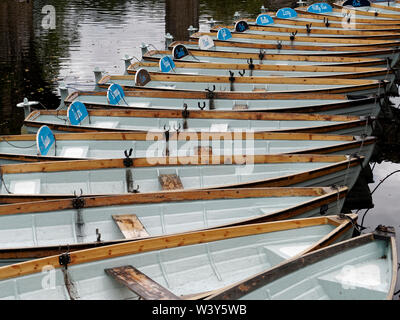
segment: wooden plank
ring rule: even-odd
[[[159,181],[161,185],[163,190],[179,190],[184,189],[183,185],[179,177],[175,174],[160,174],[159,177]]]
[[[180,298],[153,280],[137,269],[132,266],[122,266],[120,267],[105,269],[106,273],[117,281],[125,286],[130,290],[137,294],[145,300],[181,300]]]
[[[132,239],[137,238],[148,237],[149,235],[145,228],[137,216],[133,214],[128,214],[130,215],[112,215],[113,220],[115,221],[123,235],[124,235],[126,239]]]

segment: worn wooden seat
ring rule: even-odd
[[[122,266],[113,268],[105,269],[106,273],[117,281],[122,284],[145,300],[181,300],[180,298],[153,280],[137,269],[132,266],[128,265],[129,266]]]

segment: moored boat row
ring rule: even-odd
[[[397,254],[394,228],[378,226],[374,232],[361,235],[356,213],[343,212],[345,200],[361,173],[367,167],[377,141],[373,134],[379,114],[390,107],[389,96],[398,94],[398,60],[400,56],[400,18],[386,8],[375,7],[378,14],[359,8],[361,19],[340,21],[339,4],[316,3],[304,8],[283,8],[275,13],[262,13],[255,19],[240,19],[231,25],[212,26],[210,30],[191,34],[190,41],[166,42],[166,50],[151,50],[144,44],[142,60],[126,66],[126,75],[109,75],[96,70],[94,90],[70,92],[61,86],[61,103],[57,110],[32,110],[36,103],[26,100],[18,106],[25,109],[24,134],[16,136],[0,136],[0,299],[174,299],[348,299],[393,299],[397,277]],[[50,283],[43,283],[44,272],[49,272]],[[351,22],[354,29],[345,28]]]

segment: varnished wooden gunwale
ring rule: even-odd
[[[206,118],[213,119],[226,119],[249,120],[298,120],[333,121],[353,121],[366,120],[357,116],[337,115],[312,114],[294,113],[288,113],[286,114],[270,112],[247,112],[223,111],[189,110],[189,114],[185,117],[188,119],[202,119]],[[162,118],[185,118],[182,113],[183,110],[143,110],[139,111],[135,110],[118,110],[106,109],[101,109],[88,110],[90,116],[129,117]],[[29,120],[34,119],[40,114],[45,115],[51,115],[56,114],[59,116],[66,116],[67,114],[66,110],[35,110],[25,119]],[[349,102],[356,102],[359,100],[349,100]],[[368,98],[368,100],[374,101],[375,98]]]
[[[385,13],[377,12],[375,15],[375,12],[370,12],[361,10],[357,10],[357,8],[347,8],[335,3],[332,4],[333,10],[335,12],[351,12],[351,11],[355,12],[357,16],[359,15],[363,16],[376,17],[388,18],[396,20],[400,20],[400,13]]]
[[[30,173],[39,172],[54,172],[77,171],[103,169],[122,168],[126,168],[123,159],[92,159],[90,160],[62,161],[56,162],[48,162],[17,164],[8,164],[0,166],[0,174],[6,174]],[[339,163],[349,163],[345,156],[339,155],[324,155],[306,154],[302,155],[294,154],[279,154],[275,155],[261,155],[243,156],[244,159],[250,158],[253,164],[274,163],[308,162]],[[159,163],[157,166],[167,167],[180,165],[185,166],[190,166],[191,164],[204,165],[224,164],[224,156],[203,156],[171,157],[156,157],[150,164],[147,158],[136,158],[132,159],[133,163],[131,168],[143,168],[156,166],[153,163]],[[232,165],[241,164],[242,159],[236,159],[233,156],[231,160]],[[359,161],[354,158],[349,162]]]
[[[85,208],[89,208],[105,206],[136,204],[165,203],[180,201],[205,200],[250,198],[269,197],[302,196],[316,196],[314,197],[329,196],[333,191],[336,196],[337,190],[331,187],[281,187],[277,188],[243,188],[239,190],[235,189],[199,190],[182,190],[178,192],[158,192],[130,194],[107,196],[83,196]],[[74,208],[73,202],[69,199],[56,200],[42,201],[33,203],[13,204],[0,206],[0,216],[18,214],[22,214],[42,212],[48,212],[56,210],[65,210]],[[344,197],[348,191],[348,187],[340,187],[338,192]]]
[[[312,26],[326,28],[328,31],[330,27],[335,28],[340,28],[344,30],[349,30],[344,28],[342,23],[334,22],[337,21],[342,21],[343,18],[336,20],[331,19],[328,17],[329,26],[328,28],[323,20],[327,16],[320,16],[310,15],[298,13],[299,18],[307,18],[315,20],[311,22],[307,21],[303,21],[295,19],[282,19],[275,17],[273,17],[275,23],[279,24],[283,24],[296,27],[299,26],[304,26],[304,27],[308,24],[312,23]],[[358,23],[358,18],[354,24],[354,30],[373,32],[396,32],[400,31],[400,25],[384,25],[365,23]],[[254,24],[257,22],[253,19],[242,19]],[[316,20],[321,20],[321,22],[315,21]]]
[[[311,120],[344,121],[346,123],[333,124],[311,127],[307,127],[287,129],[280,129],[278,133],[329,133],[339,130],[358,127],[367,125],[369,120],[364,117],[345,116],[335,115],[327,115],[300,113],[284,113],[236,112],[214,111],[196,111],[201,113],[204,112],[215,113],[216,116],[204,116],[213,119],[236,119],[259,120]],[[35,118],[35,115],[44,112],[58,112],[56,111],[37,111],[32,112],[24,121],[25,125],[38,128],[45,125],[54,130],[70,132],[129,132],[125,129],[109,128],[95,128],[87,126],[70,126],[63,124],[54,124],[30,120],[30,118]],[[90,115],[93,111],[97,111],[109,116],[116,112],[136,112],[129,107],[125,110],[103,109],[92,109],[88,111]],[[191,118],[196,118],[190,110],[189,114]],[[66,111],[59,111],[58,116],[62,115]],[[317,110],[327,110],[327,108],[320,108]],[[142,132],[137,130],[133,130],[130,132]],[[329,109],[334,109],[334,106],[329,106]],[[90,108],[94,106],[90,105],[86,106]],[[199,118],[205,117],[201,114]],[[309,111],[314,112],[314,108]],[[310,117],[301,117],[303,115]],[[240,115],[238,118],[235,114]],[[350,101],[349,105],[352,105]],[[182,117],[182,115],[177,117]]]
[[[319,85],[346,85],[353,86],[376,85],[382,83],[378,80],[358,79],[347,79],[335,77],[332,79],[323,77],[317,79],[310,77],[285,77],[271,76],[267,77],[259,76],[250,76],[242,77],[238,76],[234,78],[234,83],[265,84],[296,84]],[[149,72],[152,81],[175,82],[188,82],[195,83],[199,82],[214,83],[230,83],[230,77],[226,76],[191,75],[185,74],[155,72]],[[105,75],[99,80],[98,85],[103,85],[107,88],[110,84],[109,81],[116,80],[131,80],[134,84],[135,77],[131,75]]]
[[[354,85],[349,85],[345,87],[341,87],[314,89],[301,89],[285,91],[271,91],[272,95],[273,93],[280,94],[280,93],[285,94],[285,92],[291,93],[298,94],[306,92],[312,94],[342,94],[356,92],[381,88],[383,92],[385,87],[389,85],[389,81],[385,80],[381,80],[381,82],[377,81],[378,82],[372,84]],[[179,93],[188,92],[203,92],[202,90],[178,89],[164,89],[148,87],[134,86],[132,87],[122,86],[125,92],[130,91],[139,91],[141,92],[146,91],[155,92],[164,91],[181,92]],[[245,95],[249,96],[254,95],[253,99],[257,100],[262,99],[263,95],[269,91],[258,92],[248,91],[228,91],[236,98],[231,98],[237,100],[237,97],[242,97]],[[282,77],[276,79],[277,81],[285,79],[299,79],[297,78],[286,78]],[[215,95],[217,93],[226,94],[226,91],[215,91],[213,94]],[[312,79],[315,80],[331,80],[329,79],[322,79]],[[341,80],[346,81],[346,78]],[[204,92],[208,93],[207,91]]]
[[[212,295],[206,298],[206,300],[236,300],[251,291],[261,287],[266,284],[274,281],[282,277],[314,263],[333,256],[338,253],[372,242],[377,238],[373,233],[363,235],[323,248],[319,249],[301,256],[301,258],[293,258],[266,271],[259,274],[218,291]],[[392,300],[396,280],[397,270],[397,260],[393,263],[392,270],[392,282],[386,299]],[[393,258],[397,257],[395,240],[393,236],[391,237],[387,237],[387,241],[391,243]]]
[[[354,45],[358,47],[370,46],[379,47],[391,47],[398,46],[398,41],[380,40],[358,40],[327,37],[317,37],[299,36],[295,35],[295,40],[292,41],[294,45],[297,41],[301,42],[320,43],[334,43],[338,45],[336,47],[342,48],[341,44],[342,45]],[[264,34],[254,34],[248,33],[232,32],[232,39],[243,39],[266,40],[287,41],[291,41],[290,35],[285,36]],[[192,34],[190,38],[193,39],[197,39],[202,36],[206,35],[211,36],[216,36],[216,32],[197,32]],[[320,47],[325,47],[324,45],[320,45]],[[319,49],[314,48],[315,51]]]
[[[358,11],[357,12],[356,22],[361,23],[367,23],[371,25],[384,25],[388,26],[395,25],[400,25],[400,17],[397,15],[392,15],[392,17],[388,17],[378,13],[378,17],[389,18],[391,20],[381,20],[367,17],[375,17],[374,13],[370,12],[369,14],[360,13],[360,15]],[[323,14],[306,12],[304,8],[295,8],[294,10],[300,14],[298,16],[302,18],[310,18],[315,19],[315,17],[320,17],[318,18],[322,20],[325,16],[329,18],[329,20],[336,21],[343,21],[343,17],[328,15],[330,14]],[[343,14],[351,12],[352,10],[348,8],[337,8],[333,3],[333,11],[343,13]],[[361,19],[360,16],[364,16]]]
[[[181,201],[230,199],[235,199],[267,197],[304,196],[315,196],[315,198],[295,206],[281,210],[276,211],[264,216],[254,219],[250,218],[236,223],[226,224],[206,229],[212,229],[250,224],[270,222],[294,218],[303,213],[323,206],[337,200],[345,198],[348,190],[345,186],[337,190],[332,188],[264,188],[250,189],[232,190],[227,189],[203,191],[203,190],[162,193],[140,194],[109,197],[90,197],[84,198],[86,208],[127,204],[162,203]],[[139,239],[122,239],[120,240],[106,241],[77,244],[54,246],[29,247],[6,249],[0,249],[0,259],[35,259],[63,253],[67,250],[73,251],[137,240]],[[0,206],[0,215],[6,215],[25,214],[29,213],[58,211],[70,209],[74,209],[73,204],[71,200],[41,201],[31,203],[22,203],[17,205],[13,204]],[[330,223],[336,226],[342,224],[332,217],[327,217]]]
[[[382,39],[382,40],[389,39],[399,39],[400,34],[400,29],[396,30],[396,32],[375,31],[371,31],[365,30],[365,31],[349,29],[334,29],[326,28],[324,24],[322,24],[325,29],[314,29],[319,26],[314,23],[315,22],[310,22],[305,24],[302,28],[298,25],[292,27],[286,26],[288,27],[270,25],[270,26],[249,25],[249,31],[262,31],[273,35],[274,32],[284,33],[288,33],[297,32],[297,34],[314,35],[321,35],[322,38],[325,35],[332,35],[330,38],[336,39],[341,37],[347,39],[363,39],[367,40]],[[217,32],[221,28],[226,28],[231,30],[235,27],[231,25],[217,25],[209,31],[213,32]],[[311,28],[308,32],[306,25],[309,25],[312,24]],[[232,34],[236,34],[238,32],[231,31]],[[246,30],[243,34],[249,34]]]
[[[282,45],[281,49],[292,50],[295,52],[296,50],[307,51],[314,51],[312,52],[300,53],[295,53],[300,56],[320,56],[324,57],[329,56],[357,57],[359,58],[380,55],[384,54],[389,55],[398,53],[400,50],[396,48],[376,47],[377,46],[365,47],[358,47],[350,46],[345,49],[347,50],[341,50],[341,48],[332,46],[319,48],[310,46],[290,46]],[[268,49],[277,50],[277,45],[271,44],[258,44],[242,42],[224,41],[214,40],[214,44],[221,47],[233,47],[263,49]],[[180,41],[177,43],[186,44],[191,44],[198,45],[198,41]],[[191,48],[189,52],[191,52],[197,55],[199,51],[204,51],[196,48]],[[219,54],[225,51],[205,51],[208,52],[213,52]],[[252,55],[258,60],[258,52]],[[239,55],[237,52],[230,52],[234,54]],[[172,50],[172,44],[168,47]],[[322,53],[316,53],[316,51],[322,51]],[[348,50],[347,48],[352,48]]]
[[[147,136],[147,132],[112,132],[108,133],[102,132],[96,133],[55,133],[54,136],[57,141],[69,141],[76,140],[80,141],[87,140],[97,141],[101,140],[134,141],[146,140]],[[335,135],[312,134],[302,133],[277,133],[265,131],[266,132],[256,132],[252,134],[252,139],[257,140],[311,140],[334,141],[343,141],[345,142],[356,141],[353,136]],[[36,134],[22,134],[20,135],[6,135],[0,136],[0,141],[29,141],[36,142]],[[225,132],[208,132],[206,133],[198,132],[189,133],[191,140],[200,140],[204,137],[212,139],[227,133]],[[185,141],[188,135],[184,132],[171,132],[169,138],[170,141],[174,140]],[[239,132],[231,139],[246,139],[246,133]]]
[[[197,232],[191,232],[147,239],[103,247],[71,252],[69,265],[75,265],[132,254],[176,247],[196,244],[226,239],[230,239],[238,237],[269,232],[280,231],[291,229],[330,223],[329,217],[319,217],[317,218],[297,219],[285,221],[272,222],[260,224],[254,224],[239,226],[208,230]],[[58,254],[48,257],[20,263],[9,266],[0,267],[0,280],[3,280],[40,272],[44,266],[52,266],[55,268],[61,268]],[[334,230],[320,241],[326,241],[330,236],[334,236],[338,230]],[[351,222],[346,219],[343,225]]]
[[[351,136],[302,133],[280,133],[258,132],[251,135],[253,140],[263,140],[267,139],[276,140],[282,139],[295,141],[302,140],[344,141],[343,143],[333,146],[314,148],[308,148],[295,152],[290,152],[293,154],[328,154],[355,148],[362,145],[367,146],[376,143],[376,137],[368,137],[363,140],[356,140]],[[75,133],[55,134],[56,141],[61,141],[76,140],[80,141],[85,140],[103,140],[122,141],[131,140],[129,135],[147,135],[147,133],[138,133],[134,132],[130,133],[122,132],[97,132],[93,133]],[[16,161],[27,162],[53,161],[76,160],[77,158],[50,156],[24,155],[19,154],[3,153],[0,152],[0,159],[4,159]],[[219,137],[224,136],[224,142],[230,139],[234,140],[239,139],[239,142],[248,138],[245,133],[241,133],[239,137],[226,137],[226,132],[214,133],[206,134],[206,139],[213,139],[213,137]],[[172,141],[176,140],[181,141],[186,141],[187,134],[183,139],[183,134],[172,133],[168,140]],[[200,142],[201,138],[201,133],[190,133],[190,138],[193,142],[195,135]],[[4,137],[8,141],[21,141],[25,139],[13,139],[20,136],[10,136],[10,140],[4,136],[0,136],[0,139]],[[28,141],[34,142],[37,136],[33,135],[21,135],[28,136]],[[137,137],[133,137],[133,141],[145,140],[144,136],[141,140]],[[116,135],[123,135],[123,138],[117,140]],[[70,137],[62,137],[66,135]]]
[[[380,75],[381,72],[388,73],[394,72],[385,68],[375,68],[346,66],[339,66],[299,65],[294,64],[292,65],[279,65],[259,64],[255,63],[258,61],[253,61],[254,66],[253,70],[268,71],[283,71],[306,72],[322,72],[343,73],[343,77],[352,76],[357,77],[357,75],[363,75],[367,76]],[[181,62],[177,61],[175,64],[176,68],[197,69],[203,68],[208,69],[243,70],[249,70],[249,64],[225,63],[211,63],[199,62],[195,63],[189,62]],[[159,64],[155,62],[150,62],[142,61],[140,62],[135,62],[127,68],[127,72],[134,75],[139,68],[153,67],[158,68]],[[130,79],[129,76],[120,75],[121,79]]]
[[[337,63],[342,63],[347,65],[345,66],[363,66],[367,67],[380,65],[384,64],[387,65],[387,61],[383,59],[371,58],[361,58],[357,56],[352,57],[348,57],[345,55],[336,56],[328,54],[329,55],[303,55],[269,54],[265,54],[264,58],[265,58],[264,62],[271,60],[277,61],[281,60],[300,61],[325,62],[333,62],[332,66],[337,66]],[[259,57],[258,53],[247,53],[223,51],[211,51],[196,49],[188,49],[189,52],[198,56],[209,57],[235,58],[246,59],[253,59],[254,65],[259,64]],[[170,55],[171,51],[163,50],[159,51],[151,50],[144,54],[143,57],[144,61],[159,61],[160,58],[153,56],[158,53],[165,55]],[[181,41],[177,42],[173,42],[170,47],[180,43],[187,44],[197,44],[196,42],[188,41]],[[187,63],[196,64],[199,62],[193,61],[187,61]],[[180,60],[174,59],[175,63],[180,62]]]
[[[395,11],[397,11],[393,13],[396,14],[396,12],[399,12],[398,14],[400,15],[400,7],[385,6],[381,5],[378,3],[373,3],[371,2],[370,6],[376,8],[388,10]]]
[[[286,92],[225,92],[221,91],[213,93],[214,99],[224,99],[247,100],[271,99],[292,100],[302,100],[306,99],[325,100],[325,99],[332,100],[348,100],[347,95],[335,93],[313,93],[316,91],[306,92],[302,91]],[[165,89],[146,90],[141,86],[142,90],[127,90],[124,96],[131,97],[165,98],[190,99],[208,99],[208,91],[173,90]],[[67,103],[72,103],[77,98],[82,95],[89,96],[102,96],[106,97],[107,92],[103,91],[74,91],[63,101]],[[383,82],[381,82],[381,87],[388,84],[388,80]],[[380,85],[379,83],[373,85],[373,87]],[[367,85],[368,89],[371,85]],[[85,104],[89,104],[86,101]]]

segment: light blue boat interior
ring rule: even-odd
[[[249,140],[213,140],[203,140],[181,141],[169,140],[169,153],[172,157],[176,155],[183,156],[191,156],[196,154],[196,150],[200,147],[211,147],[211,152],[215,155],[234,154],[268,154],[291,153],[303,150],[312,150],[318,148],[341,145],[345,141],[335,140],[331,141],[315,140],[258,140],[253,140],[249,133]],[[57,141],[56,147],[51,149],[47,156],[53,156],[65,158],[70,157],[79,159],[120,158],[124,158],[124,151],[133,148],[132,157],[144,158],[148,149],[157,142],[149,136],[149,140],[138,140],[134,141],[124,140],[61,140]],[[0,144],[0,155],[5,154],[15,154],[36,156],[36,147],[30,147],[33,141],[13,141],[13,146],[3,141]],[[160,141],[160,147],[166,147],[165,138],[163,145]]]
[[[278,279],[242,297],[241,299],[260,300],[378,300],[385,299],[388,294],[392,278],[392,260],[391,247],[387,241],[383,240],[376,240],[374,241],[350,250],[343,251],[335,255],[301,269]]]
[[[354,72],[323,72],[317,71],[313,72],[295,71],[254,70],[253,70],[252,72],[252,76],[257,77],[283,76],[288,77],[301,77],[336,76],[339,78],[348,75]],[[234,76],[240,77],[239,72],[243,73],[243,70],[218,69],[204,68],[176,68],[172,71],[168,73],[173,74],[178,74],[201,75],[224,76],[230,76],[230,71],[234,73]],[[383,80],[387,78],[385,74],[381,76],[373,76],[371,77],[367,75],[361,79],[369,79],[374,80],[381,79]],[[133,86],[133,80],[118,80],[117,84],[118,83],[122,83],[124,85]],[[146,66],[145,69],[149,72],[160,72],[159,68],[155,66],[153,67]],[[244,76],[250,76],[250,70],[246,68]],[[390,75],[388,80],[392,81],[394,79],[394,75]],[[115,79],[111,79],[112,82],[116,81]],[[137,70],[141,67],[139,66],[135,69]]]
[[[204,200],[142,204],[133,204],[82,208],[78,211],[74,209],[55,211],[5,215],[0,216],[0,248],[5,249],[25,247],[31,247],[52,246],[93,242],[97,241],[96,228],[100,232],[102,241],[120,240],[125,238],[114,220],[112,215],[136,215],[145,228],[149,236],[157,236],[203,229],[236,223],[242,221],[272,214],[310,201],[317,198],[316,196],[285,196],[283,197],[273,197],[230,199]],[[341,210],[344,199],[334,200],[329,204],[325,215],[335,215]],[[321,215],[319,208],[310,209],[293,218],[304,218]],[[79,221],[83,225],[77,226],[79,213]],[[11,243],[10,238],[14,239]]]
[[[339,17],[346,19],[345,22],[347,19],[347,15],[346,18],[343,17],[344,14],[342,12],[336,11],[332,11],[334,12],[325,13],[318,15],[324,17],[325,16],[327,17],[331,16],[335,17]],[[368,19],[387,20],[392,20],[392,18],[370,16],[366,16],[362,15],[358,17],[361,19]],[[373,12],[375,11],[384,13],[383,12],[383,9],[381,9],[368,7],[366,8],[370,8],[370,11]],[[362,8],[363,7],[359,7],[355,8],[351,6],[351,7],[346,6],[345,9],[358,10]],[[390,11],[390,13],[394,14],[393,13],[393,11]],[[360,11],[366,11],[366,9],[362,10]],[[306,12],[303,13],[306,14]],[[384,12],[387,13],[389,13],[388,12]]]
[[[163,174],[176,174],[180,179],[184,189],[191,189],[225,187],[274,179],[279,177],[288,176],[315,169],[331,166],[333,163],[305,162],[253,164],[249,159],[247,164],[241,155],[235,157],[245,163],[241,165],[216,164],[206,165],[196,165],[174,166],[167,167],[159,166],[155,163],[153,167],[149,167],[122,169],[118,168],[112,169],[81,170],[69,171],[3,174],[0,188],[1,194],[6,195],[10,193],[15,194],[37,195],[42,194],[80,194],[80,189],[85,195],[118,194],[126,194],[130,188],[135,188],[138,184],[140,192],[152,192],[163,191],[159,181],[159,176]],[[360,171],[360,165],[295,184],[292,186],[319,186],[346,185],[351,189]],[[131,178],[127,179],[128,175],[127,171],[131,172]],[[127,180],[134,180],[129,184]]]
[[[320,100],[316,99],[300,100],[265,100],[259,99],[255,100],[235,99],[214,99],[213,102],[215,110],[220,110],[231,111],[235,110],[238,106],[247,108],[248,111],[278,111],[283,112],[288,109],[298,108],[300,112],[302,107],[307,107],[325,105],[332,105],[348,103],[350,100]],[[125,96],[124,100],[119,103],[121,107],[128,107],[149,109],[176,110],[182,110],[185,103],[189,110],[199,110],[199,102],[201,107],[205,107],[204,111],[210,109],[210,101],[206,99],[160,98],[134,97]],[[342,108],[338,107],[333,110],[326,110],[320,112],[326,114],[365,116],[376,116],[380,111],[379,103],[371,102],[351,107],[347,105]],[[96,96],[86,95],[82,93],[74,101],[80,101],[86,104],[95,104],[101,106],[109,106],[106,96],[100,95]],[[107,126],[112,128],[115,124],[107,124]],[[41,119],[46,119],[44,115],[40,115]],[[67,123],[66,117],[63,123]],[[61,115],[60,119],[64,119]]]
[[[134,254],[77,265],[70,265],[67,270],[76,290],[78,299],[138,299],[137,295],[107,275],[103,269],[129,265],[133,266],[178,296],[200,293],[221,288],[268,269],[287,259],[292,257],[309,247],[333,230],[333,225],[322,225],[291,230],[260,234],[199,244]],[[70,298],[64,283],[64,276],[62,270],[56,268],[54,285],[43,286],[43,276],[49,274],[45,272],[32,274],[0,281],[0,299],[45,299],[50,300]]]
[[[164,81],[152,80],[143,87],[160,89],[187,90],[203,91],[207,89],[213,89],[214,85],[216,91],[237,91],[250,92],[258,90],[263,90],[267,92],[279,92],[283,91],[288,92],[294,91],[311,92],[315,90],[330,89],[354,87],[353,85],[343,84],[284,84],[262,83],[243,83],[235,82],[233,85],[233,90],[231,90],[231,84],[229,81],[225,82],[198,82],[184,81],[180,82],[176,81]],[[110,83],[115,83],[124,86],[135,86],[135,81],[114,79]],[[362,94],[376,93],[376,88],[372,89],[357,89],[356,92]]]
[[[213,57],[209,56],[200,56],[196,55],[196,52],[191,52],[192,55],[186,56],[180,59],[180,61],[202,62],[219,63],[232,63],[247,64],[248,59],[236,58]],[[272,65],[294,65],[292,64],[301,65],[337,65],[341,66],[346,65],[346,62],[329,62],[307,61],[295,61],[285,60],[282,56],[282,60],[271,60],[265,59],[264,61],[254,60],[254,63],[258,63]],[[156,53],[152,53],[151,57],[157,58],[161,58],[165,56],[164,54]],[[198,45],[194,45],[193,48],[198,49]],[[186,44],[184,45],[189,47],[192,45]],[[146,60],[146,57],[144,55],[143,60]],[[215,51],[213,48],[211,51]],[[225,49],[221,51],[226,51]],[[268,54],[270,51],[268,49]],[[296,54],[295,52],[291,54]]]

